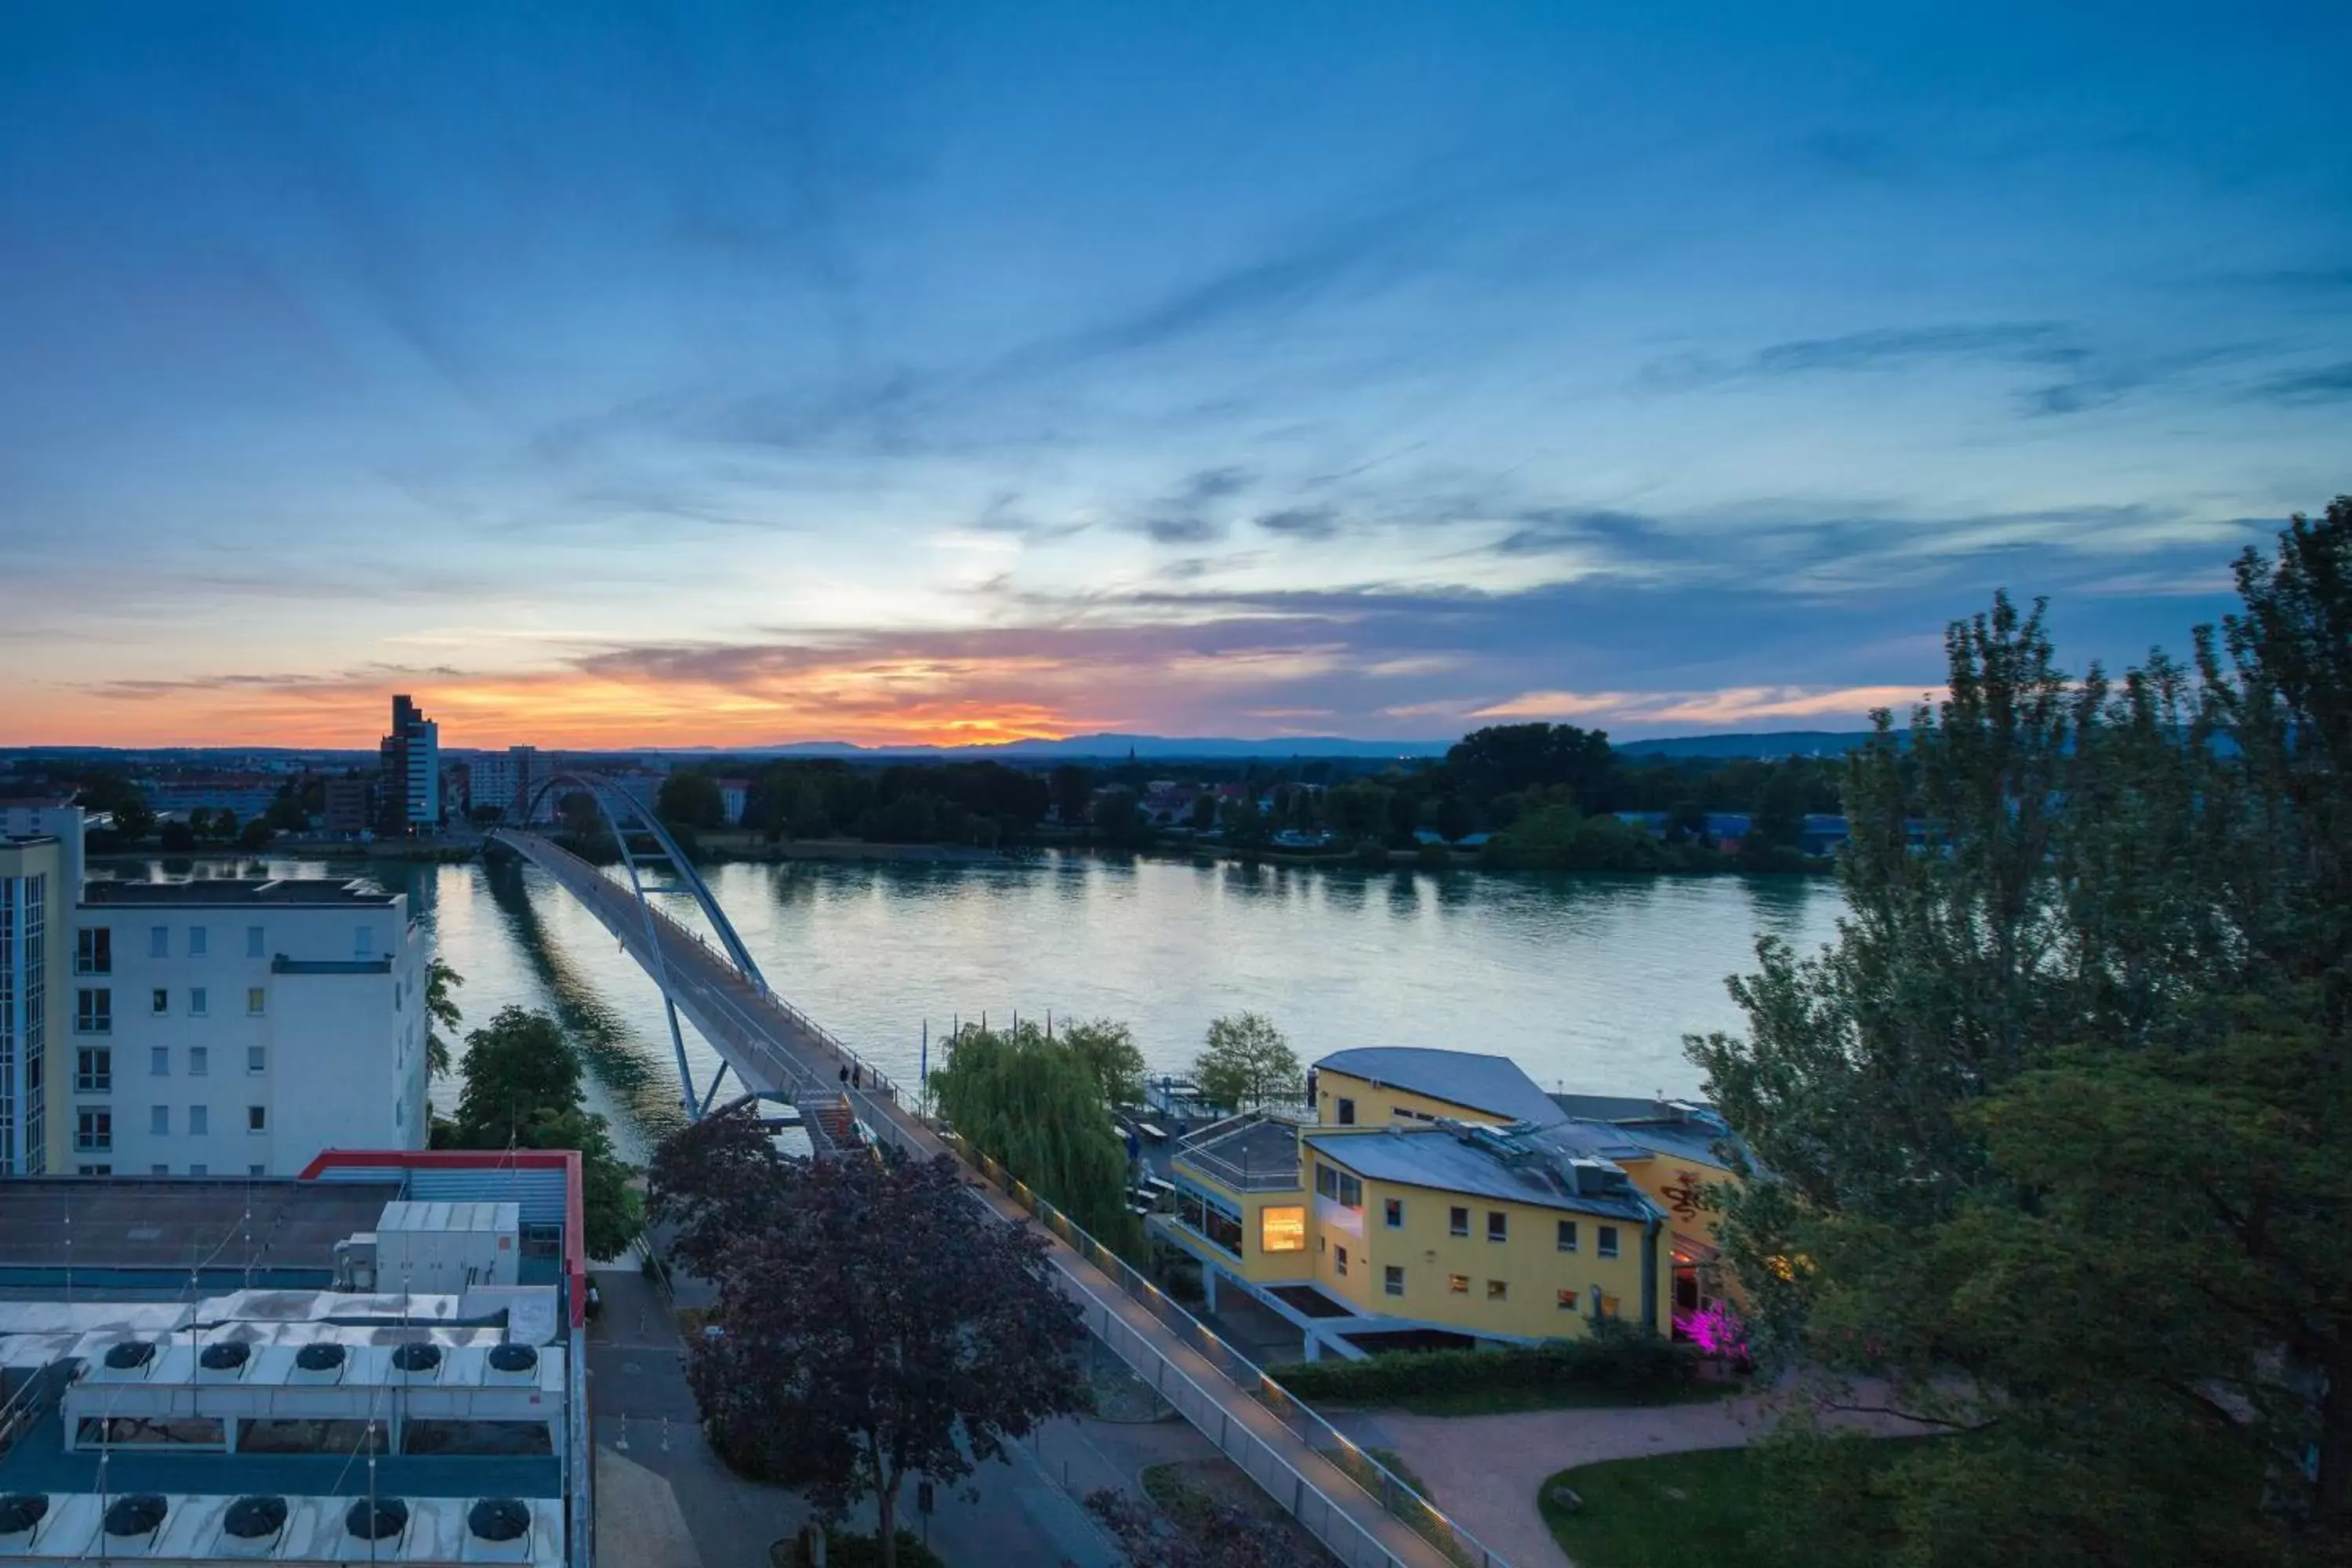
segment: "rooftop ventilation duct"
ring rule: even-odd
[[[401,1344],[393,1353],[392,1363],[397,1370],[406,1373],[422,1373],[433,1371],[442,1362],[442,1352],[437,1345],[421,1342]]]
[[[0,1493],[0,1537],[25,1533],[36,1528],[47,1515],[49,1505],[48,1497],[39,1493]]]
[[[496,1345],[488,1352],[487,1361],[490,1367],[500,1373],[520,1373],[530,1372],[537,1367],[539,1357],[537,1349],[531,1345],[511,1342]]]
[[[476,1503],[468,1512],[467,1524],[473,1535],[487,1542],[502,1542],[520,1539],[530,1530],[533,1513],[527,1503],[516,1499],[485,1499]]]
[[[243,1367],[250,1361],[251,1350],[248,1344],[237,1342],[224,1342],[206,1345],[199,1354],[199,1365],[206,1371],[234,1371]]]
[[[315,1342],[301,1346],[296,1355],[296,1364],[304,1371],[325,1372],[341,1367],[347,1357],[346,1346],[330,1342]]]
[[[155,1347],[152,1342],[137,1341],[120,1342],[109,1348],[104,1356],[104,1363],[110,1370],[129,1371],[147,1365],[154,1358]]]
[[[235,1500],[226,1511],[223,1529],[231,1536],[248,1541],[272,1537],[283,1529],[289,1515],[289,1501],[282,1496],[248,1496]]]
[[[151,1534],[160,1527],[169,1510],[169,1505],[163,1497],[154,1494],[136,1494],[119,1498],[106,1510],[103,1521],[105,1533],[110,1536],[131,1537]]]
[[[378,1499],[373,1502],[363,1499],[352,1504],[345,1515],[346,1530],[353,1536],[364,1541],[383,1541],[398,1534],[407,1526],[409,1509],[402,1499]]]

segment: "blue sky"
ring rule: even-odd
[[[2352,483],[2352,129],[2340,106],[2352,17],[2342,6],[1504,6],[72,5],[19,2],[0,12],[0,641],[14,672],[0,742],[367,741],[383,692],[415,689],[455,743],[987,738],[1087,730],[1444,736],[1502,715],[1565,717],[1626,734],[1853,723],[1937,680],[1940,626],[2001,587],[2050,595],[2067,655],[2122,661],[2222,610],[2229,556]]]

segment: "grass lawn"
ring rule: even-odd
[[[1761,1470],[1748,1450],[1734,1447],[1591,1464],[1557,1473],[1545,1482],[1538,1499],[1540,1512],[1558,1542],[1580,1568],[1776,1568],[1749,1541],[1763,1504]],[[1874,1442],[1867,1451],[1889,1464],[1926,1439],[1906,1438]],[[1552,1489],[1564,1486],[1580,1494],[1583,1506],[1572,1513],[1554,1504]],[[1885,1509],[1886,1501],[1863,1495],[1853,1500],[1855,1507]]]

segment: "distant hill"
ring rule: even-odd
[[[1832,756],[1845,753],[1870,740],[1873,731],[1795,731],[1661,738],[1620,743],[1614,748],[1623,755],[1710,759],[1775,759],[1794,756]]]
[[[771,756],[912,757],[944,760],[994,758],[1122,759],[1129,755],[1160,759],[1226,759],[1304,757],[1412,758],[1442,756],[1454,742],[1449,740],[1364,740],[1328,736],[1253,739],[1224,737],[1172,737],[1145,734],[1099,733],[1053,740],[1031,740],[966,747],[902,746],[864,747],[846,742],[809,742],[730,751],[730,754]]]

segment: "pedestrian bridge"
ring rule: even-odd
[[[1506,1568],[1503,1561],[1307,1409],[1121,1260],[955,1136],[930,1126],[887,1077],[772,991],[699,875],[646,805],[595,774],[559,773],[509,814],[527,826],[499,826],[489,837],[535,865],[588,909],[662,990],[688,1116],[697,1119],[715,1103],[721,1080],[730,1073],[745,1090],[791,1101],[800,1110],[820,1157],[870,1140],[922,1158],[946,1154],[964,1164],[976,1194],[1010,1221],[1041,1220],[1065,1290],[1080,1308],[1090,1330],[1351,1568]],[[587,795],[620,848],[625,883],[529,826],[538,801],[557,791]],[[646,867],[659,864],[692,897],[718,939],[715,943],[667,915],[649,899]],[[682,1013],[724,1064],[698,1094],[680,1029]]]

